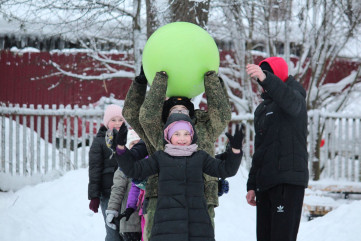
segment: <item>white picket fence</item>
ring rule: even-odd
[[[50,108],[46,105],[43,107],[39,105],[35,110],[33,105],[28,106],[11,105],[0,107],[1,119],[1,131],[0,135],[1,143],[0,155],[1,159],[1,172],[22,175],[32,175],[36,173],[45,174],[52,170],[69,170],[87,166],[89,146],[101,124],[103,110],[99,108],[94,108],[87,106],[70,108],[70,106],[65,107],[61,105],[57,108],[55,105]]]
[[[0,110],[0,139],[1,143],[0,154],[0,171],[14,175],[29,176],[36,174],[45,174],[53,170],[66,171],[88,166],[88,150],[102,122],[103,109],[90,106],[75,107],[37,106],[1,105]],[[309,165],[310,172],[312,172],[312,162],[318,160],[312,151],[316,143],[319,126],[323,132],[322,137],[325,143],[320,149],[320,161],[323,168],[322,178],[342,179],[352,181],[360,181],[361,129],[361,115],[345,115],[313,111],[309,113],[309,133],[308,137]],[[253,153],[254,141],[253,114],[234,116],[231,123],[232,132],[237,123],[244,123],[246,127],[245,143],[243,147],[244,155],[241,163],[249,170]],[[226,137],[223,133],[215,144],[216,152],[221,153],[225,148]]]
[[[319,111],[311,111],[308,113],[309,117],[309,132],[308,139],[309,161],[309,169],[312,170],[312,161],[320,161],[321,165],[324,169],[321,178],[331,178],[336,180],[361,181],[361,164],[360,160],[361,154],[361,113],[350,114],[330,113]],[[316,142],[318,133],[317,128],[322,132],[323,145],[320,149],[320,157],[318,160],[315,156],[314,153],[310,151],[315,149]]]

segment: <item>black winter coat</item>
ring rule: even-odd
[[[172,156],[162,151],[158,151],[148,158],[134,162],[134,158],[128,149],[124,154],[118,157],[118,163],[122,170],[127,176],[139,179],[144,179],[149,176],[159,173],[158,189],[158,199],[150,241],[184,241],[191,240],[214,241],[214,230],[207,210],[207,206],[204,193],[204,185],[203,172],[211,176],[224,178],[233,176],[237,173],[241,160],[242,153],[234,154],[231,150],[227,155],[227,159],[222,161],[214,158],[202,150],[194,152],[191,156]]]
[[[88,195],[88,199],[99,198],[102,196],[108,198],[110,197],[111,189],[113,182],[113,178],[115,170],[118,166],[115,154],[112,154],[112,150],[106,146],[105,137],[107,129],[105,126],[101,126],[90,148],[89,155],[89,174]],[[133,156],[137,159],[144,158],[147,154],[146,147],[143,141],[139,141],[136,145],[133,146],[132,150]]]
[[[307,112],[305,99],[306,93],[303,87],[295,80],[293,76],[289,76],[285,83],[281,81],[278,77],[269,72],[265,71],[267,77],[263,82],[259,82],[266,92],[261,95],[265,99],[257,108],[254,115],[255,139],[255,152],[253,156],[251,168],[247,185],[247,190],[263,191],[282,183],[292,184],[307,187],[309,178],[308,165],[307,140]]]

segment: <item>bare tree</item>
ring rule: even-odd
[[[174,21],[185,21],[197,24],[205,28],[208,20],[209,0],[201,1],[176,1],[160,0],[156,1],[146,0],[144,5],[141,0],[129,0],[95,1],[91,0],[79,1],[69,1],[65,0],[55,1],[47,0],[41,1],[31,0],[27,1],[17,0],[2,0],[0,7],[0,12],[7,20],[18,22],[22,27],[23,31],[30,31],[47,35],[54,34],[79,41],[83,47],[89,50],[88,55],[94,59],[102,63],[106,72],[98,75],[86,75],[69,71],[55,62],[49,62],[62,74],[85,80],[92,79],[103,80],[118,77],[134,77],[134,70],[140,70],[142,51],[147,38],[159,27]],[[113,60],[111,55],[104,54],[98,45],[103,42],[110,42],[115,44],[123,51],[127,52],[129,57],[126,61]],[[141,19],[141,11],[146,11],[146,18]]]
[[[300,58],[296,66],[296,76],[304,85],[308,80],[307,89],[307,107],[312,110],[325,108],[332,111],[341,111],[345,106],[346,101],[353,89],[360,80],[360,70],[351,72],[347,77],[337,83],[325,85],[326,76],[334,65],[340,53],[352,37],[360,30],[361,20],[361,5],[355,1],[346,0],[340,1],[323,0],[321,1],[309,1],[300,7],[297,15],[300,28],[302,29],[302,50]],[[319,179],[322,169],[320,166],[320,144],[323,134],[324,124],[320,123],[317,137],[312,139],[316,141],[311,144],[313,152],[311,155],[313,158],[313,172],[315,181]],[[310,72],[310,77],[307,76]]]
[[[147,38],[149,38],[159,27],[171,22],[171,11],[170,6],[167,0],[156,1],[152,0],[146,0],[147,23]]]
[[[325,84],[326,77],[335,63],[341,52],[350,41],[350,39],[360,35],[361,5],[354,0],[348,0],[336,1],[332,0],[284,1],[263,0],[259,1],[243,1],[224,0],[215,2],[211,7],[222,8],[230,35],[226,36],[234,42],[233,49],[235,53],[234,63],[229,65],[226,72],[239,72],[238,78],[244,91],[248,91],[251,87],[244,72],[245,62],[249,63],[254,61],[253,51],[260,49],[266,53],[264,57],[279,55],[283,55],[289,65],[289,72],[293,75],[306,87],[307,95],[307,106],[309,110],[318,109],[327,109],[333,111],[341,111],[346,104],[349,97],[360,81],[360,69],[346,74],[344,79],[334,84]],[[320,122],[317,138],[312,138],[316,143],[311,143],[314,179],[318,179],[322,169],[319,161],[320,143],[324,126]],[[256,103],[255,97],[247,97],[242,94],[238,96],[249,108],[245,108],[246,112],[253,111],[252,102]],[[297,60],[295,65],[290,60],[291,54]],[[298,47],[292,50],[290,45]],[[359,45],[361,40],[356,40]],[[361,61],[360,57],[355,61]]]
[[[218,14],[216,21],[210,22],[209,27],[210,31],[214,33],[219,40],[224,42],[230,40],[232,44],[232,51],[234,52],[234,56],[226,56],[226,65],[220,68],[220,73],[225,82],[228,89],[230,99],[233,104],[235,113],[253,113],[259,98],[253,90],[257,84],[246,76],[245,69],[246,63],[253,62],[252,57],[252,52],[247,50],[252,49],[252,41],[251,37],[253,33],[252,29],[254,17],[254,9],[255,1],[244,1],[224,0],[222,1],[217,1],[212,3],[211,7],[214,11],[219,10],[223,15]],[[226,25],[219,24],[221,23],[226,23]]]
[[[135,63],[134,60],[138,61],[136,65],[140,67],[140,58],[146,38],[142,32],[141,13],[141,0],[123,1],[125,0],[101,1],[86,0],[84,1],[69,1],[65,0],[53,1],[49,0],[41,1],[31,0],[27,1],[17,0],[2,1],[0,8],[0,13],[9,21],[17,22],[21,25],[23,32],[46,36],[59,35],[69,40],[79,41],[83,47],[88,50],[87,54],[96,61],[98,61],[104,66],[104,72],[98,75],[85,75],[81,73],[76,73],[68,70],[64,67],[55,62],[50,62],[60,73],[75,78],[85,80],[102,80],[120,77],[130,78],[134,76]],[[105,53],[100,48],[101,43],[110,43],[130,57],[119,60],[114,59],[112,54]]]
[[[315,109],[324,108],[328,98],[332,97],[335,93],[331,93],[322,89],[325,82],[327,74],[333,66],[342,49],[344,49],[352,36],[359,30],[361,22],[361,6],[354,1],[337,1],[324,0],[320,1],[313,1],[301,7],[299,14],[299,24],[303,30],[302,33],[302,50],[300,60],[296,65],[297,73],[296,75],[303,84],[308,80],[307,91],[308,92],[307,103],[308,109]],[[338,105],[331,110],[337,111],[342,109],[342,105]],[[358,79],[354,78],[350,83],[345,83],[345,87]],[[335,92],[341,92],[344,88],[338,88]],[[308,79],[307,73],[311,72],[311,77]]]
[[[172,11],[172,22],[184,21],[187,22],[193,23],[203,28],[207,28],[208,20],[208,16],[210,0],[197,1],[181,0],[175,0],[177,1],[172,1],[171,7]]]
[[[203,28],[207,27],[209,7],[210,0],[197,1],[181,0],[160,0],[156,1],[152,0],[146,0],[147,24],[147,37],[149,38],[153,32],[162,26],[168,23],[182,21],[193,23]]]
[[[233,44],[232,49],[234,52],[234,58],[230,58],[227,64],[229,68],[224,68],[220,70],[230,77],[227,82],[231,90],[236,87],[237,91],[231,92],[230,97],[238,113],[253,113],[260,100],[258,94],[254,90],[260,88],[255,80],[249,78],[245,71],[246,64],[255,62],[256,55],[264,55],[265,51],[267,56],[272,56],[277,55],[280,43],[280,35],[284,41],[284,45],[289,43],[290,39],[288,35],[283,35],[290,27],[290,20],[292,1],[279,1],[267,0],[257,1],[249,0],[245,1],[225,0],[221,0],[213,3],[211,7],[217,9],[222,9],[224,21],[227,25],[223,27],[222,38],[231,40]],[[284,48],[287,52],[286,59],[289,63],[290,52],[289,48]],[[215,29],[214,22],[209,29]],[[264,51],[262,52],[254,52],[258,50]],[[219,29],[222,26],[216,25]]]

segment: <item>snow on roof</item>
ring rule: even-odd
[[[8,35],[21,36],[35,36],[42,38],[52,36],[59,36],[71,41],[75,41],[81,38],[99,38],[115,42],[129,40],[129,33],[132,25],[131,18],[121,14],[116,18],[110,14],[95,15],[94,20],[85,21],[77,20],[82,12],[76,11],[70,13],[66,11],[57,11],[49,9],[45,9],[35,23],[23,23],[12,21],[7,21],[4,16],[0,16],[0,36]],[[216,39],[223,41],[234,41],[235,39],[230,34],[229,27],[230,23],[228,22],[220,8],[212,8],[209,17],[209,21],[208,32]],[[350,39],[341,51],[339,56],[351,58],[361,58],[361,31],[355,33],[354,38]],[[290,25],[289,31],[290,41],[296,43],[301,41],[303,37],[296,15],[300,6],[302,6],[296,0],[292,7],[294,15],[289,23]],[[284,22],[280,21],[270,22],[271,33],[275,34],[275,38],[280,42],[284,41]],[[25,2],[21,7],[9,5],[9,11],[20,12],[30,11],[31,6],[24,6]],[[261,29],[253,33],[255,39],[263,40],[265,31]],[[132,5],[131,1],[123,1],[121,7],[131,12]],[[157,7],[164,10],[165,1],[157,1]],[[65,18],[68,24],[62,24]],[[244,25],[247,29],[247,21],[244,21]],[[331,41],[337,41],[336,37]],[[145,18],[144,13],[141,17]],[[143,18],[143,24],[146,24]]]

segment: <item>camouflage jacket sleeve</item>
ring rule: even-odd
[[[147,137],[152,145],[158,150],[163,150],[164,145],[163,140],[163,127],[162,116],[163,104],[166,96],[167,82],[167,76],[157,73],[154,79],[151,87],[146,96],[143,104],[140,109],[140,113],[139,120],[142,127]]]
[[[147,85],[145,84],[140,84],[134,81],[133,81],[129,89],[124,103],[124,107],[122,112],[124,117],[127,122],[134,130],[144,142],[146,146],[149,156],[155,152],[155,148],[152,146],[144,132],[144,131],[139,121],[139,116],[140,108],[143,103],[145,98]]]
[[[145,194],[145,198],[154,198],[158,196],[158,174],[148,177],[146,185]]]
[[[204,173],[203,172],[203,176],[205,180],[205,187],[204,189],[206,201],[208,206],[212,206],[217,207],[219,206],[218,189],[218,179],[219,178],[210,176]]]
[[[220,80],[215,72],[205,77],[204,82],[205,88],[205,92],[207,99],[208,112],[211,126],[213,131],[214,142],[219,136],[225,129],[231,119],[231,109],[229,101],[227,92],[224,85]]]
[[[146,96],[143,104],[140,108],[139,120],[142,128],[143,129],[147,139],[152,146],[156,150],[163,150],[163,133],[162,116],[163,104],[165,99],[167,86],[167,77],[157,73],[149,90]],[[148,178],[146,186],[146,190],[145,195],[146,198],[157,197],[158,193],[158,173]]]
[[[145,84],[140,84],[134,81],[133,81],[129,89],[125,99],[124,106],[122,113],[124,117],[127,122],[134,130],[139,136],[142,139],[146,142],[146,140],[144,132],[140,124],[139,119],[139,114],[140,108],[143,103],[145,98],[147,85]]]
[[[208,140],[213,144],[219,136],[225,129],[231,119],[231,109],[230,104],[228,99],[228,95],[224,85],[219,79],[219,78],[215,72],[210,75],[205,77],[204,81],[205,89],[205,93],[207,98],[208,114],[210,125],[211,128],[207,128],[207,130],[211,130],[212,132],[211,136],[213,136],[212,140]],[[212,177],[208,175],[204,174],[205,184],[205,194],[208,205],[213,205],[217,207],[219,205],[218,194],[218,178]],[[213,156],[214,152],[208,153]]]

